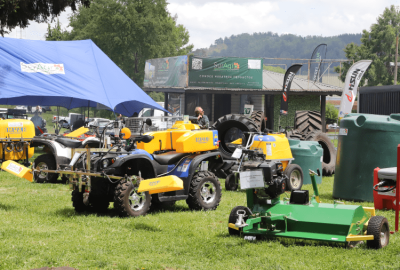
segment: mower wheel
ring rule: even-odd
[[[228,191],[236,191],[238,188],[238,183],[236,183],[235,176],[235,174],[233,173],[231,174],[230,174],[226,177],[225,184],[225,189]]]
[[[245,222],[250,214],[251,216],[251,212],[249,208],[244,206],[237,206],[233,208],[229,216],[228,224],[231,223],[235,224],[238,218],[237,210],[245,210],[247,216],[243,217]],[[240,235],[240,231],[232,228],[228,227],[228,231],[230,236]]]
[[[88,210],[88,206],[83,203],[83,192],[79,192],[79,191],[80,190],[76,189],[72,191],[72,198],[71,198],[73,206],[74,207],[76,212],[80,213],[85,211]]]
[[[189,191],[189,195],[186,201],[188,205],[191,210],[215,210],[219,204],[221,199],[221,188],[220,183],[217,177],[212,173],[208,171],[202,171],[195,173],[191,181]]]
[[[290,191],[295,190],[300,190],[303,184],[303,174],[302,170],[300,166],[296,164],[291,164],[286,167],[284,173],[287,177],[286,190]]]
[[[44,154],[39,156],[35,159],[33,164],[33,168],[38,169],[56,170],[56,165],[55,158],[53,154]],[[34,181],[37,183],[55,183],[58,177],[57,173],[34,172]]]
[[[375,239],[367,241],[367,246],[370,248],[379,249],[384,247],[388,245],[389,241],[389,238],[390,234],[388,221],[385,217],[381,216],[372,216],[368,223],[367,231],[367,235],[373,235]]]
[[[149,211],[151,204],[151,196],[148,192],[138,193],[137,189],[139,185],[135,186],[130,182],[125,179],[120,181],[115,190],[114,197],[114,207],[118,213],[122,217],[127,217],[132,216],[134,217],[144,215]]]

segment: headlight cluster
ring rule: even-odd
[[[108,159],[104,159],[102,162],[102,166],[103,168],[107,168],[108,167],[110,162],[109,161]]]

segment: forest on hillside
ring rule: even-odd
[[[304,37],[291,34],[284,34],[280,35],[276,33],[268,32],[266,33],[257,33],[249,34],[245,33],[228,37],[218,39],[208,48],[199,49],[193,52],[195,55],[211,57],[256,57],[279,58],[294,58],[309,59],[315,47],[324,42],[328,47],[326,59],[345,59],[344,47],[350,43],[361,44],[361,34],[344,34],[336,36],[327,37],[317,36],[308,36]]]

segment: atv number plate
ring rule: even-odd
[[[254,170],[252,171],[248,171],[240,172],[240,183],[241,189],[259,188],[263,188],[265,186],[264,182],[263,171],[261,170]]]

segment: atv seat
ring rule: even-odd
[[[55,141],[65,146],[65,147],[74,148],[80,148],[82,145],[81,141],[77,140],[70,139],[66,138],[57,138]]]
[[[189,155],[189,153],[178,153],[174,151],[172,152],[167,152],[162,154],[154,155],[153,153],[153,156],[154,160],[158,162],[161,165],[169,165],[174,164],[184,157]]]

